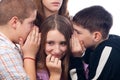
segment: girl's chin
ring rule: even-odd
[[[61,59],[61,57],[57,56],[53,56],[56,58]]]

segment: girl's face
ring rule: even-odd
[[[50,12],[58,12],[61,7],[61,6],[63,2],[63,0],[42,0],[43,6],[44,6],[44,10],[46,10]]]
[[[52,54],[52,56],[53,56],[60,59],[64,56],[67,49],[67,46],[66,41],[64,35],[59,32],[59,31],[55,29],[56,30],[51,30],[47,33],[47,37],[45,47],[46,45],[45,50],[45,52],[48,56],[48,54]]]

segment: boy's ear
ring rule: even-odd
[[[9,24],[10,24],[12,28],[16,29],[17,25],[19,21],[18,17],[15,16],[11,18],[9,22]]]
[[[98,31],[97,31],[93,33],[94,41],[97,42],[101,40],[102,38],[102,34]]]

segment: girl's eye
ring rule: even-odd
[[[52,45],[54,45],[54,42],[52,41],[48,41],[47,44]]]
[[[60,45],[65,46],[67,45],[66,41],[64,41],[60,43]]]

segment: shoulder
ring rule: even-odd
[[[103,50],[105,46],[108,46],[113,48],[114,50],[114,48],[120,50],[119,46],[120,48],[120,36],[116,35],[109,35],[109,38],[101,43],[99,44],[97,48],[98,48],[98,47],[102,49],[103,47]]]
[[[94,51],[94,53],[98,53],[93,55],[96,55],[98,57],[99,55],[99,58],[101,54],[106,48],[108,52],[109,50],[110,54],[110,55],[112,58],[112,60],[114,56],[114,58],[118,58],[119,55],[120,57],[120,36],[114,35],[110,35],[108,39],[99,44]]]

